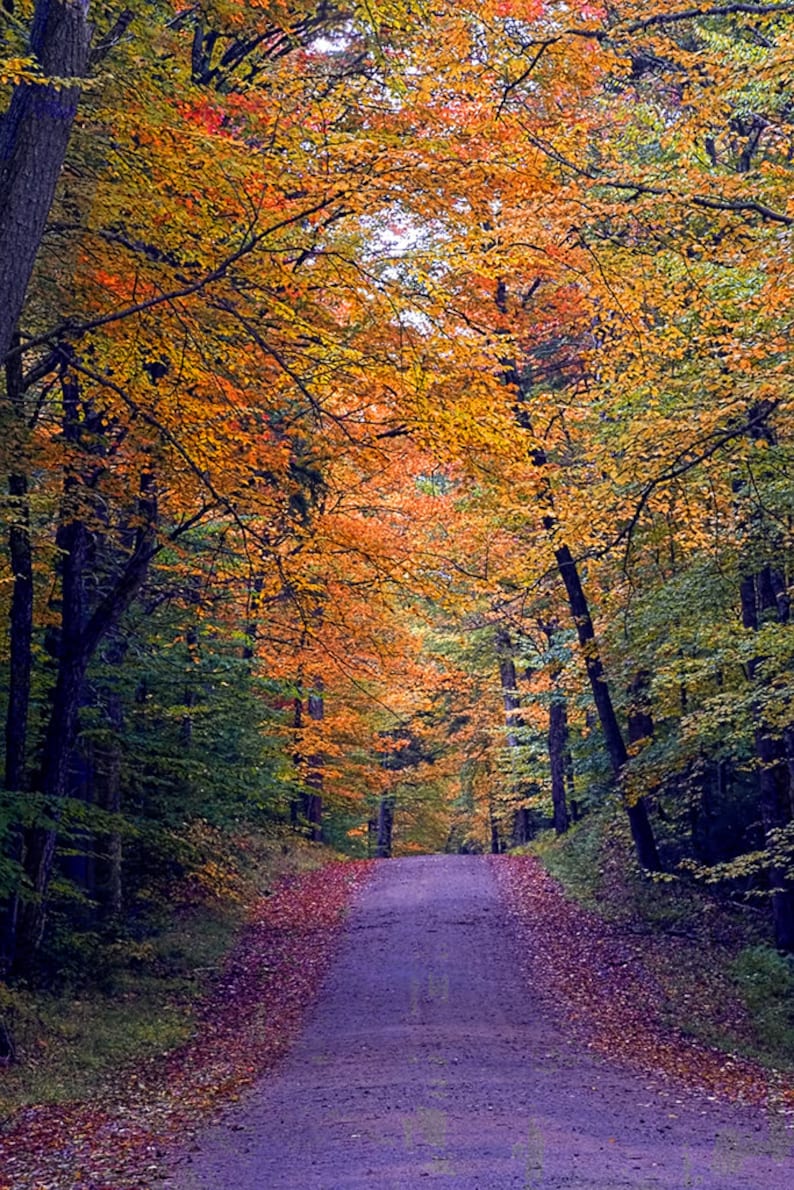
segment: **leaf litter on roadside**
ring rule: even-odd
[[[193,1038],[174,1052],[119,1073],[119,1091],[103,1103],[49,1104],[29,1107],[17,1113],[0,1136],[0,1190],[151,1190],[162,1176],[164,1156],[176,1145],[183,1146],[210,1111],[234,1100],[286,1052],[327,969],[346,908],[370,871],[370,861],[347,861],[287,877],[257,907],[244,934],[200,1009]]]
[[[571,1037],[592,1050],[622,1061],[648,1074],[701,1091],[713,1098],[760,1105],[776,1112],[794,1116],[794,1078],[707,1045],[676,1030],[670,1023],[665,989],[646,952],[658,942],[653,936],[627,940],[625,933],[590,910],[567,899],[561,885],[544,870],[538,860],[532,856],[494,857],[493,870],[519,939],[522,962],[535,990],[563,1011]]]

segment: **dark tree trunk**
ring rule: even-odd
[[[124,726],[124,715],[120,696],[115,692],[109,699],[108,720],[112,735],[103,751],[102,765],[103,773],[103,803],[105,810],[117,816],[121,811],[121,784],[122,762],[121,733]],[[105,913],[112,918],[120,919],[123,908],[123,838],[120,830],[113,830],[105,839],[106,848]]]
[[[490,837],[490,848],[492,854],[500,854],[502,850],[501,842],[498,825],[491,805],[489,811]]]
[[[762,708],[757,703],[755,707],[755,740],[758,794],[765,835],[773,856],[775,833],[790,824],[794,815],[792,796],[790,757],[785,732],[781,733],[766,721]],[[788,601],[782,602],[778,593],[785,588],[781,577],[767,565],[762,570],[743,579],[740,590],[743,627],[758,632],[762,614],[771,611],[780,622],[787,622],[789,614]],[[788,876],[784,867],[772,860],[769,867],[772,913],[776,944],[781,951],[794,952],[794,881]],[[754,680],[762,660],[761,656],[752,658],[749,664],[749,679]]]
[[[380,797],[377,825],[376,858],[389,858],[392,854],[393,827],[395,804],[394,795],[384,794]]]
[[[520,712],[520,698],[517,686],[517,676],[512,638],[506,628],[499,628],[496,634],[496,648],[506,725],[506,744],[511,753],[511,767],[513,771],[513,788],[516,799],[523,802],[530,792],[519,773],[521,738],[520,733],[525,724]],[[512,837],[514,845],[520,846],[530,841],[533,835],[531,815],[528,807],[520,805],[514,815]]]
[[[509,632],[501,627],[496,633],[496,644],[501,686],[507,729],[507,743],[509,748],[518,748],[520,743],[518,731],[524,725],[520,712],[520,700],[517,688],[517,677],[512,642]]]
[[[13,581],[10,617],[9,696],[6,723],[5,789],[21,791],[27,787],[26,752],[32,660],[33,606],[33,576],[30,532],[27,476],[21,471],[9,477],[12,521],[8,541],[9,560]],[[23,379],[21,357],[17,356],[9,360],[5,370],[7,395],[14,417],[16,431],[23,439],[26,433],[23,400]]]
[[[11,349],[62,166],[80,98],[80,86],[61,86],[17,85],[0,128],[0,360],[4,360]],[[87,71],[91,30],[87,20],[88,0],[36,0],[29,47],[47,76],[62,79],[81,79]]]
[[[318,752],[309,758],[309,773],[307,779],[307,784],[311,790],[306,797],[305,816],[309,825],[309,838],[318,842],[322,840],[323,786],[323,758]],[[313,722],[321,722],[324,717],[323,683],[321,678],[316,678],[314,688],[308,698],[308,715]]]
[[[97,800],[104,810],[113,815],[120,814],[122,806],[122,737],[125,721],[123,700],[117,688],[109,685],[103,692],[102,699],[105,707],[107,736],[93,748]],[[100,892],[104,914],[109,918],[120,919],[123,907],[123,839],[121,831],[117,829],[104,836],[102,851]],[[113,633],[104,652],[105,663],[115,667],[122,667],[126,653],[126,643],[119,633]]]
[[[188,677],[184,687],[183,696],[183,703],[185,710],[180,725],[180,742],[186,750],[190,750],[193,740],[194,719],[191,713],[197,702],[197,689],[194,671],[199,666],[199,640],[198,631],[195,626],[191,626],[186,631],[185,638],[188,666]]]
[[[82,579],[89,542],[88,530],[73,512],[71,522],[66,519],[59,529],[59,542],[65,551],[62,590],[63,611],[57,675],[45,740],[45,756],[40,786],[55,826],[35,833],[25,862],[35,896],[24,905],[20,914],[14,968],[20,972],[29,971],[33,964],[45,923],[46,896],[52,874],[58,835],[58,822],[63,801],[69,792],[70,767],[77,736],[80,698],[88,666],[102,640],[117,624],[145,581],[150,562],[156,551],[156,502],[154,476],[145,472],[141,477],[138,504],[140,522],[135,545],[117,581],[100,601],[90,616],[84,616]],[[74,500],[73,479],[67,477],[66,489]]]
[[[548,750],[550,769],[554,828],[558,835],[566,832],[571,824],[567,801],[567,783],[573,779],[573,764],[569,746],[567,703],[559,682],[561,664],[555,661],[551,667],[552,689],[549,707]],[[559,626],[554,621],[543,625],[551,652]]]
[[[570,610],[584,658],[589,681],[612,771],[618,779],[629,756],[621,733],[597,644],[591,616],[576,564],[567,545],[562,545],[555,550],[555,558],[567,595]],[[660,871],[662,867],[644,799],[625,805],[638,860],[643,868],[653,871]]]
[[[68,837],[68,849],[59,862],[59,874],[72,884],[85,896],[70,911],[70,920],[78,928],[90,929],[96,922],[96,837],[90,826],[74,824],[70,827]],[[93,742],[89,742],[73,750],[69,778],[69,795],[87,805],[96,805],[96,750]],[[88,704],[92,694],[89,683],[84,683],[82,691],[78,719],[82,708]]]
[[[27,475],[21,470],[9,476],[8,486],[12,520],[8,538],[8,555],[13,584],[9,620],[9,682],[5,732],[5,759],[4,788],[11,792],[24,792],[28,786],[26,759],[32,664],[33,616],[33,574]],[[23,397],[23,375],[21,355],[9,359],[5,369],[7,398],[12,412],[15,433],[19,436],[19,457],[24,458],[25,416]],[[14,894],[3,908],[0,920],[0,974],[12,963],[19,908],[19,896]],[[6,841],[6,851],[10,859],[18,863],[24,858],[23,830],[14,827]]]
[[[296,741],[300,738],[298,734],[303,726],[303,702],[300,692],[293,698],[293,713],[292,726],[295,732]],[[292,829],[297,831],[299,827],[301,814],[301,801],[295,797],[290,800],[289,806],[290,822]],[[297,746],[292,758],[296,776],[300,773],[301,755]]]
[[[522,846],[528,843],[532,840],[534,834],[531,810],[527,807],[520,807],[514,814],[512,834],[512,842],[515,847]]]
[[[564,757],[564,765],[565,783],[567,795],[567,800],[572,820],[574,823],[580,820],[582,815],[576,795],[574,761],[572,752],[568,742],[566,742]]]
[[[90,534],[82,518],[81,484],[71,465],[65,472],[59,525],[56,534],[56,545],[59,552],[61,575],[61,619],[57,652],[58,670],[44,746],[41,789],[48,799],[47,813],[56,820],[60,817],[60,803],[68,793],[81,694],[88,660],[76,646],[82,635],[84,624],[84,582],[90,547]],[[39,944],[44,922],[43,904],[53,865],[58,833],[54,827],[33,829],[29,834],[25,866],[35,896],[21,907],[19,918],[20,941],[17,959],[24,967],[28,967]],[[81,438],[79,387],[64,365],[61,378],[63,405],[62,433],[68,449],[77,447]]]
[[[650,710],[650,704],[648,695],[649,681],[649,674],[642,670],[636,673],[629,689],[628,732],[629,743],[633,746],[633,754],[637,753],[646,742],[650,742],[654,734],[654,725]]]
[[[565,772],[568,735],[567,714],[566,704],[563,697],[553,694],[549,709],[548,751],[550,763],[554,829],[558,835],[566,832],[570,824],[566,795],[566,776]]]
[[[264,574],[260,573],[254,577],[249,586],[248,611],[248,622],[246,626],[246,642],[243,648],[243,659],[249,662],[253,662],[256,654],[256,643],[258,635],[262,593],[264,585]]]

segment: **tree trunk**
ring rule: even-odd
[[[82,519],[81,485],[74,470],[67,468],[64,477],[60,519],[56,535],[61,571],[61,619],[57,650],[58,671],[44,747],[41,790],[47,797],[47,812],[55,820],[60,816],[60,804],[69,791],[69,778],[77,727],[80,698],[88,660],[79,646],[84,624],[84,583],[91,536]],[[58,834],[56,827],[33,828],[29,834],[25,866],[35,897],[23,904],[19,917],[20,941],[18,960],[27,967],[39,944],[44,922],[43,904],[52,869]],[[80,440],[79,387],[64,364],[61,376],[63,407],[62,433],[68,448],[77,447]]]
[[[512,844],[517,847],[522,846],[530,842],[534,835],[533,825],[531,812],[528,807],[522,806],[514,814],[512,833]]]
[[[301,754],[297,742],[300,738],[298,734],[303,727],[303,703],[299,687],[299,691],[293,699],[293,713],[292,726],[295,732],[296,746],[292,758],[296,779],[300,774]],[[298,797],[292,797],[289,804],[290,825],[295,832],[300,828],[301,802]]]
[[[21,84],[16,87],[0,128],[0,360],[4,360],[11,349],[61,170],[80,98],[80,86],[50,86]],[[88,0],[36,0],[29,45],[47,77],[62,79],[81,79],[87,71],[91,30],[87,20]]]
[[[494,812],[493,803],[489,800],[489,817],[490,839],[490,849],[492,854],[500,854],[502,850],[501,839],[500,837],[498,823]]]
[[[194,718],[191,712],[198,702],[197,688],[194,671],[199,666],[199,640],[198,631],[195,625],[191,625],[186,631],[185,638],[187,657],[187,677],[183,691],[183,703],[185,710],[180,723],[180,743],[186,751],[190,750],[193,742],[193,736]]]
[[[395,802],[394,796],[390,794],[384,794],[380,796],[377,827],[376,858],[389,858],[392,854],[392,843]]]
[[[34,895],[20,912],[14,969],[20,972],[29,971],[40,943],[45,921],[46,896],[52,874],[58,835],[58,823],[63,800],[68,795],[71,760],[77,736],[80,697],[88,666],[102,640],[117,624],[145,581],[150,562],[156,551],[155,530],[157,511],[154,478],[149,472],[141,475],[138,503],[140,523],[134,548],[114,586],[100,601],[90,616],[84,617],[82,580],[89,540],[88,531],[77,516],[59,528],[59,542],[64,553],[62,629],[56,681],[45,739],[45,757],[41,785],[54,826],[35,833],[26,863]],[[72,481],[67,476],[67,486],[73,498]]]
[[[248,621],[246,627],[246,641],[243,647],[242,658],[252,664],[256,654],[256,643],[258,634],[262,595],[264,584],[264,573],[258,573],[249,583],[248,606]]]
[[[567,784],[572,778],[572,758],[570,754],[569,743],[566,699],[559,682],[561,667],[560,661],[553,661],[551,665],[552,688],[549,709],[548,750],[550,769],[554,828],[558,835],[566,832],[571,824],[567,801]],[[542,626],[547,639],[550,653],[553,648],[558,626],[555,620]]]
[[[318,752],[309,757],[309,773],[307,777],[307,784],[311,791],[306,798],[305,816],[309,825],[309,839],[318,842],[322,840],[323,784],[323,758]],[[315,681],[314,688],[308,698],[308,713],[311,720],[320,723],[324,717],[323,682],[319,676]]]
[[[520,730],[525,726],[520,711],[520,698],[517,687],[517,679],[513,643],[508,630],[502,627],[496,633],[496,648],[507,731],[506,744],[511,753],[511,767],[513,771],[513,787],[516,798],[520,801],[524,800],[530,792],[521,778],[519,770],[519,750],[521,746]],[[512,837],[514,845],[520,846],[530,841],[533,835],[531,816],[527,806],[519,806],[514,815]]]
[[[765,835],[772,856],[774,852],[775,833],[789,825],[794,817],[790,761],[786,735],[767,723],[760,705],[756,703],[754,710],[758,795]],[[762,613],[772,611],[780,622],[787,622],[789,613],[788,603],[781,601],[778,592],[785,587],[782,580],[769,565],[761,570],[744,578],[740,590],[743,627],[758,632]],[[794,952],[794,882],[787,874],[784,866],[772,859],[769,868],[772,913],[776,944],[781,951]],[[762,657],[751,658],[748,669],[751,681],[755,679]]]
[[[29,787],[26,764],[28,723],[32,666],[33,613],[33,576],[27,477],[22,470],[9,476],[8,484],[12,519],[8,537],[8,555],[13,584],[9,620],[9,684],[5,731],[5,759],[4,788],[10,792],[23,792]],[[15,426],[22,438],[25,434],[25,415],[23,401],[23,377],[21,355],[9,359],[5,369],[7,397],[13,413]],[[19,895],[12,895],[3,909],[0,930],[0,974],[12,963],[19,908]],[[22,829],[12,827],[5,847],[8,857],[19,864],[24,855],[24,842]]]
[[[504,628],[499,628],[496,634],[496,644],[501,686],[507,729],[507,745],[511,748],[518,748],[520,743],[517,730],[524,726],[520,711],[520,700],[517,688],[517,677],[512,642],[509,632]]]
[[[597,644],[591,616],[576,564],[567,545],[555,548],[555,558],[568,598],[569,606],[585,661],[586,669],[613,775],[619,779],[628,755],[618,722]],[[644,799],[640,798],[634,803],[625,803],[631,831],[638,859],[643,868],[653,871],[660,871],[662,867]]]
[[[582,813],[578,799],[576,797],[575,776],[573,755],[570,746],[566,743],[564,758],[564,765],[565,783],[567,794],[567,803],[569,807],[571,818],[574,823],[578,822],[582,818]]]
[[[32,662],[33,606],[33,576],[29,518],[28,483],[26,474],[20,472],[9,476],[12,520],[8,541],[9,560],[13,581],[10,615],[9,693],[6,723],[5,788],[10,791],[23,791],[26,787],[26,750]],[[5,369],[7,396],[13,412],[16,427],[21,436],[25,436],[25,415],[23,403],[23,377],[21,357],[15,356],[9,360]]]
[[[629,743],[634,746],[634,754],[641,750],[640,745],[644,746],[646,742],[650,742],[654,734],[654,724],[650,709],[649,694],[649,674],[643,670],[639,670],[635,675],[629,688],[628,733]]]
[[[125,723],[124,707],[121,695],[115,685],[110,685],[102,691],[102,701],[106,709],[107,736],[105,741],[94,746],[93,751],[95,765],[97,801],[107,813],[117,815],[121,813],[122,763],[122,735]],[[121,831],[113,830],[104,837],[103,844],[101,891],[104,915],[113,919],[120,919],[123,907],[123,839]],[[113,633],[104,652],[105,664],[121,668],[127,651],[125,640],[117,633]]]
[[[566,775],[565,770],[568,735],[567,712],[565,698],[553,692],[549,710],[548,750],[550,763],[554,829],[558,835],[566,832],[570,825],[566,794]]]
[[[122,754],[120,736],[124,723],[124,719],[120,696],[113,694],[109,709],[109,724],[115,736],[109,741],[104,757],[104,807],[110,814],[121,814],[121,786]],[[123,839],[120,830],[114,830],[106,838],[106,853],[107,875],[105,886],[105,913],[113,918],[120,919],[123,908]]]

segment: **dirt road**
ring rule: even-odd
[[[527,986],[515,956],[515,942],[485,857],[433,857],[383,862],[353,908],[339,955],[302,1035],[285,1064],[207,1133],[166,1184],[174,1190],[269,1190],[273,1188],[424,1187],[434,1179],[449,1187],[599,1188],[641,1187],[788,1190],[794,1183],[791,1137],[757,1111],[715,1104],[577,1052]]]

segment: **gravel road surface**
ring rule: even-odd
[[[413,1188],[437,1181],[446,1187],[618,1190],[622,1187],[791,1190],[794,1185],[791,1133],[759,1111],[715,1103],[577,1051],[526,982],[515,956],[516,943],[485,857],[431,856],[382,862],[353,907],[337,958],[300,1038],[285,1063],[203,1135],[166,1184],[173,1190],[254,1190],[364,1187]]]

